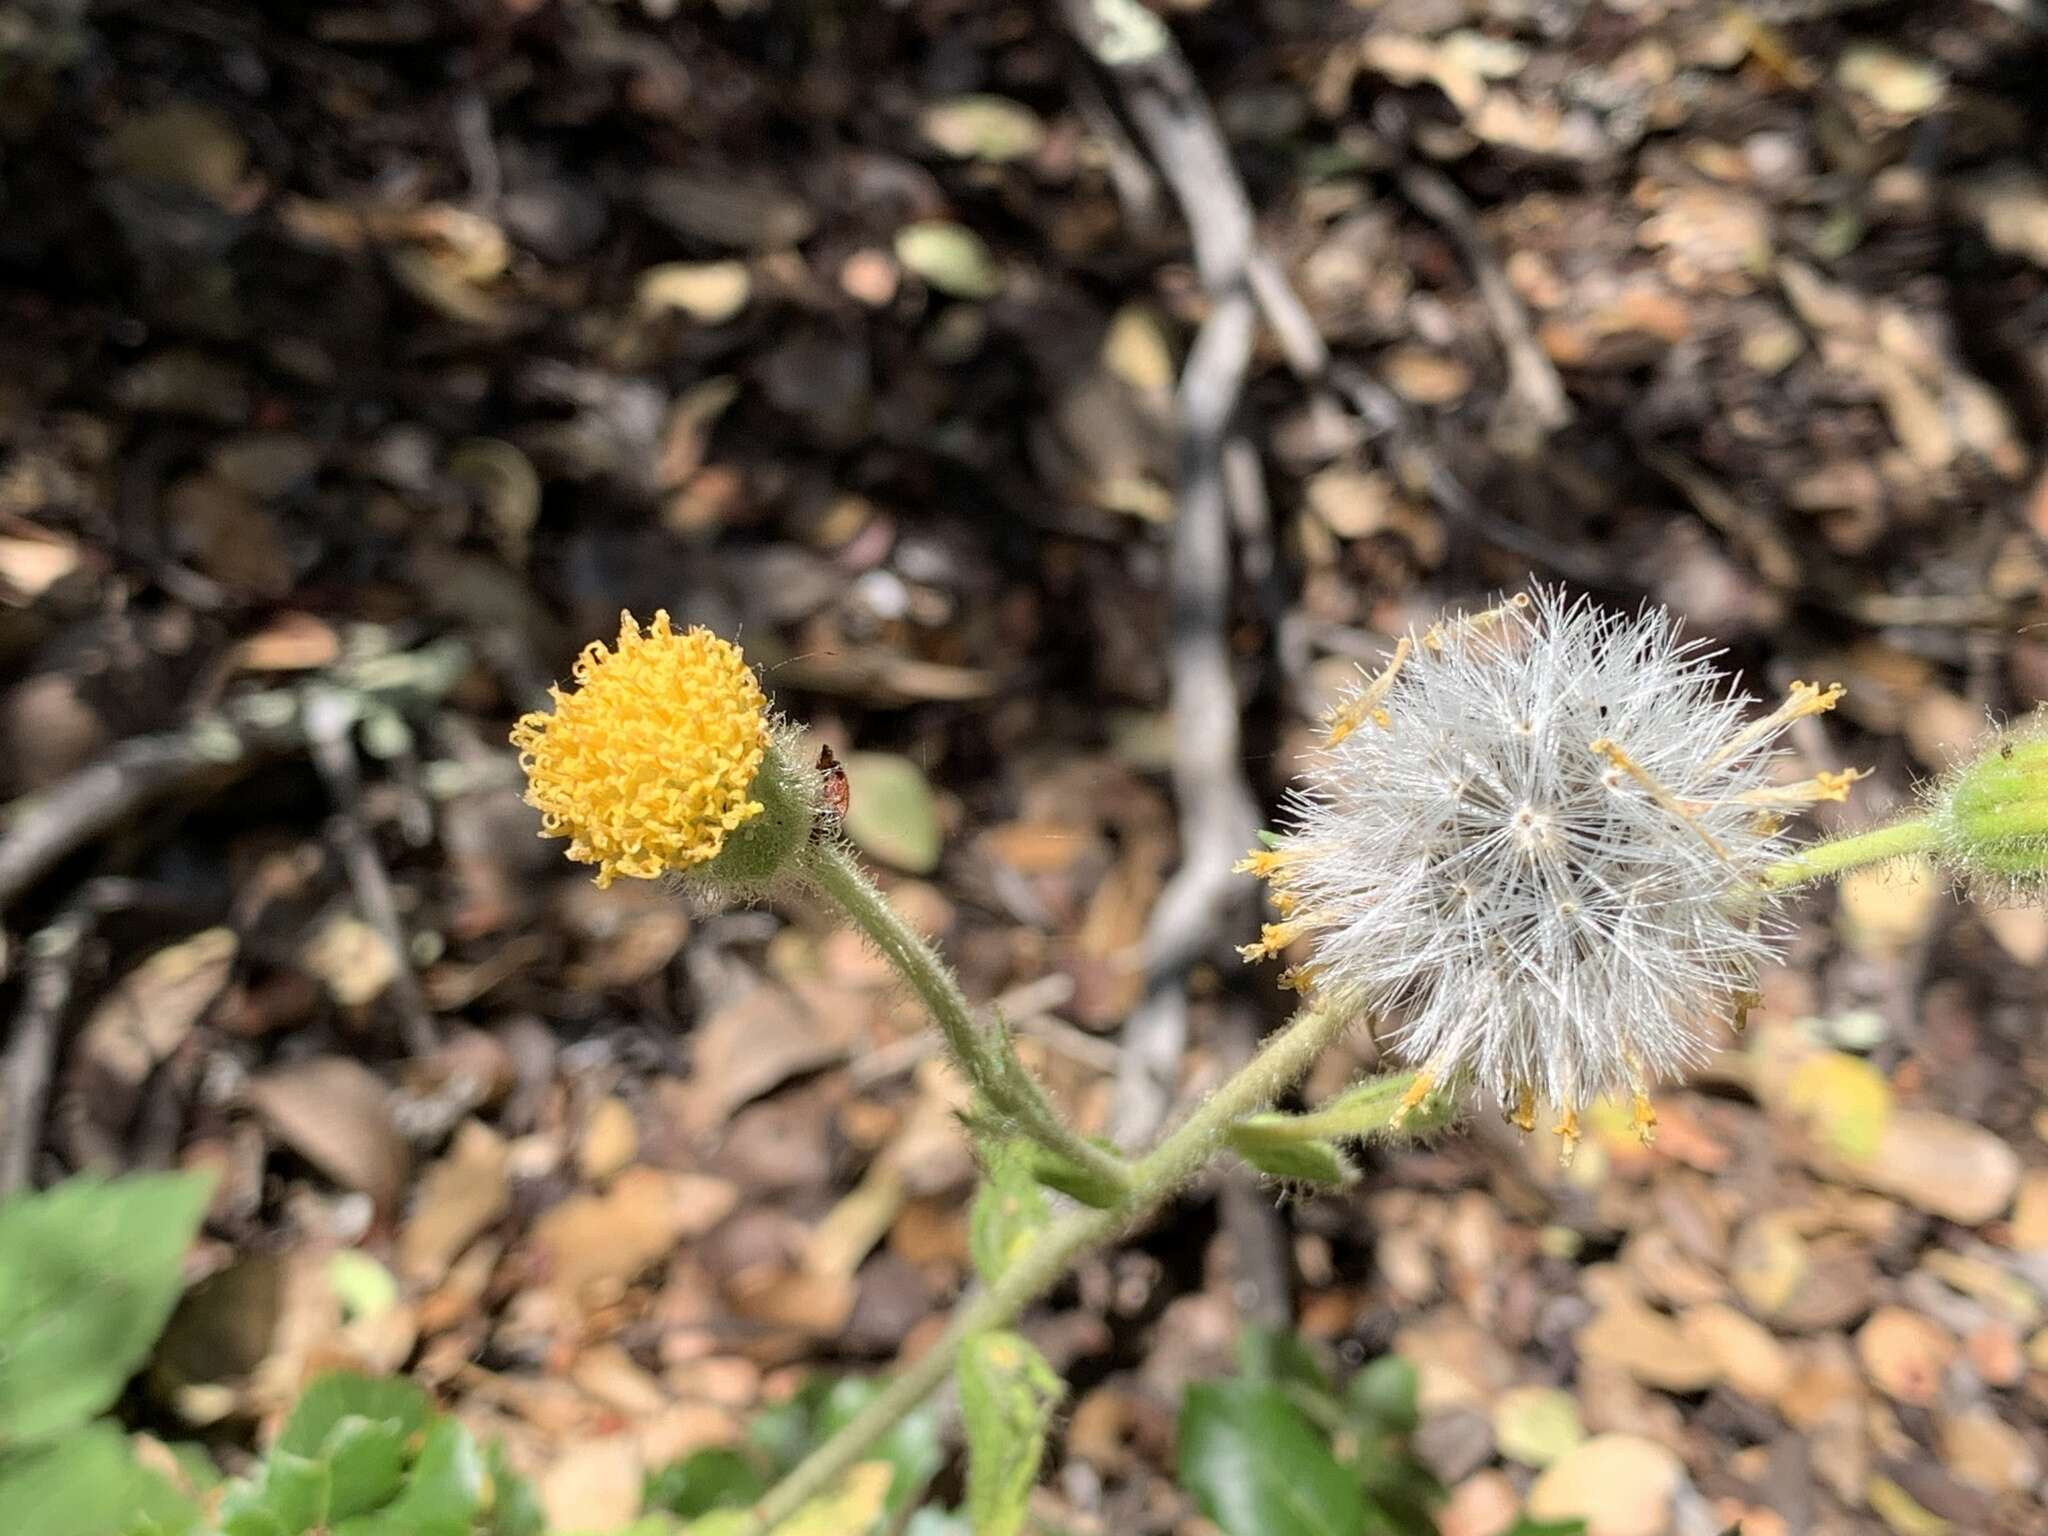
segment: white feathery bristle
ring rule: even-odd
[[[1271,954],[1302,933],[1312,935],[1312,990],[1393,1022],[1392,1049],[1438,1084],[1469,1083],[1494,1094],[1526,1121],[1532,1102],[1548,1102],[1566,1116],[1559,1132],[1577,1138],[1576,1108],[1698,1067],[1706,1053],[1706,1026],[1745,996],[1782,937],[1757,878],[1779,851],[1777,811],[1840,795],[1852,774],[1772,789],[1774,742],[1793,718],[1828,707],[1839,692],[1795,684],[1793,701],[1761,720],[1712,664],[1717,652],[1681,636],[1661,609],[1628,618],[1542,588],[1487,613],[1442,624],[1398,649],[1386,673],[1356,688],[1284,806],[1285,834],[1249,864],[1270,876],[1283,917],[1247,955]]]

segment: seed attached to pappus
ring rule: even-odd
[[[1495,1098],[1513,1124],[1532,1129],[1543,1104],[1567,1160],[1582,1137],[1580,1110],[1597,1099],[1618,1098],[1646,1141],[1656,1124],[1648,1088],[1701,1066],[1714,1023],[1740,1012],[1783,934],[1761,874],[1784,852],[1784,815],[1846,794],[1854,771],[1780,784],[1772,772],[1782,734],[1797,719],[1832,708],[1842,689],[1798,682],[1780,707],[1760,716],[1714,665],[1717,654],[1659,609],[1628,617],[1543,588],[1397,643],[1382,672],[1361,681],[1328,718],[1324,740],[1284,804],[1282,833],[1240,866],[1268,881],[1281,917],[1242,953],[1260,960],[1301,942],[1317,998],[1387,1020],[1392,1053],[1420,1070],[1414,1108],[1429,1094],[1468,1087]]]

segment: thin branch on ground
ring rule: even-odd
[[[297,688],[260,691],[234,700],[175,730],[120,742],[102,757],[48,788],[7,807],[7,830],[0,838],[0,911],[5,911],[71,853],[165,799],[220,789],[264,762],[301,750],[307,745],[303,699]],[[329,682],[398,709],[415,708],[445,695],[467,663],[467,651],[449,641],[339,669]]]
[[[1212,306],[1190,352],[1177,390],[1178,491],[1168,563],[1167,685],[1174,732],[1172,771],[1183,857],[1152,910],[1142,944],[1145,988],[1124,1029],[1111,1138],[1128,1149],[1151,1141],[1171,1109],[1186,1038],[1185,975],[1199,960],[1223,947],[1252,914],[1253,893],[1230,869],[1257,832],[1259,811],[1243,771],[1238,703],[1227,636],[1231,602],[1231,561],[1224,449],[1250,367],[1258,317],[1248,269],[1255,240],[1250,203],[1209,106],[1172,39],[1150,14],[1122,0],[1062,0],[1061,12],[1070,31],[1102,69],[1189,225],[1197,270]]]
[[[376,849],[374,834],[362,811],[360,769],[352,739],[359,712],[355,698],[336,687],[316,686],[308,691],[302,712],[306,743],[315,766],[334,801],[335,813],[328,823],[328,838],[338,851],[360,914],[390,951],[393,969],[387,990],[397,1010],[400,1032],[408,1051],[418,1058],[432,1054],[441,1040],[417,974],[388,871]]]
[[[137,883],[115,876],[92,880],[73,893],[47,925],[30,937],[24,946],[24,973],[19,1010],[0,1063],[0,1198],[28,1187],[42,1135],[60,1042],[91,932],[103,914],[135,904]]]
[[[1396,172],[1399,185],[1412,205],[1439,224],[1451,236],[1472,275],[1507,365],[1506,387],[1495,422],[1495,437],[1522,457],[1536,451],[1550,434],[1570,422],[1574,411],[1557,368],[1540,346],[1527,310],[1509,282],[1466,197],[1446,175],[1424,163],[1407,158]]]

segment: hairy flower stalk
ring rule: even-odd
[[[1116,1199],[1128,1184],[1123,1160],[1068,1128],[1018,1058],[1005,1028],[977,1020],[946,965],[882,898],[831,828],[818,773],[804,770],[793,732],[770,718],[758,680],[738,647],[699,627],[677,632],[663,610],[645,628],[624,612],[615,649],[594,642],[577,658],[574,690],[550,689],[554,710],[525,714],[510,734],[528,778],[527,801],[542,813],[541,835],[568,837],[568,858],[597,865],[600,888],[619,878],[672,878],[706,903],[751,900],[787,883],[805,884],[827,897],[875,946],[926,1003],[967,1079],[992,1111],[1043,1146],[1069,1185],[1101,1204]]]
[[[1649,1086],[1700,1065],[1712,1020],[1741,1011],[1781,934],[1764,876],[1781,854],[1784,817],[1822,800],[1841,800],[1858,773],[1823,773],[1793,784],[1774,781],[1775,743],[1794,720],[1832,708],[1842,689],[1797,682],[1776,711],[1751,719],[1749,698],[1727,691],[1705,644],[1682,640],[1665,612],[1625,617],[1544,589],[1398,642],[1385,668],[1341,703],[1285,810],[1286,831],[1239,866],[1268,879],[1279,918],[1244,955],[1264,959],[1306,940],[1307,958],[1283,979],[1339,1006],[1389,1019],[1394,1054],[1420,1069],[1402,1107],[1412,1111],[1434,1092],[1471,1087],[1497,1098],[1511,1122],[1528,1131],[1545,1105],[1567,1160],[1580,1137],[1580,1109],[1608,1096],[1627,1097],[1645,1140],[1655,1126]]]

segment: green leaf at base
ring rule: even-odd
[[[1369,1515],[1360,1489],[1309,1422],[1278,1387],[1241,1381],[1199,1383],[1189,1388],[1182,1404],[1178,1435],[1178,1476],[1204,1514],[1230,1536],[1365,1536]]]
[[[0,1459],[0,1529],[36,1536],[184,1536],[197,1522],[198,1512],[160,1476],[135,1462],[126,1437],[110,1424],[95,1423],[53,1444]]]
[[[984,1146],[983,1157],[986,1176],[976,1194],[969,1218],[969,1245],[974,1265],[984,1284],[994,1284],[1013,1259],[1018,1256],[1045,1227],[1049,1218],[1044,1192],[1033,1172],[1032,1150],[1019,1140],[1008,1139]]]
[[[77,1427],[110,1407],[160,1335],[182,1288],[181,1263],[204,1214],[213,1181],[206,1175],[139,1175],[110,1182],[91,1177],[77,1177],[42,1193],[0,1201],[0,1452]]]
[[[967,1513],[974,1536],[1015,1536],[1023,1527],[1028,1501],[1044,1454],[1047,1428],[1054,1408],[1065,1394],[1064,1384],[1036,1348],[1021,1336],[1007,1332],[989,1332],[970,1337],[959,1349],[958,1382],[968,1450]]]

